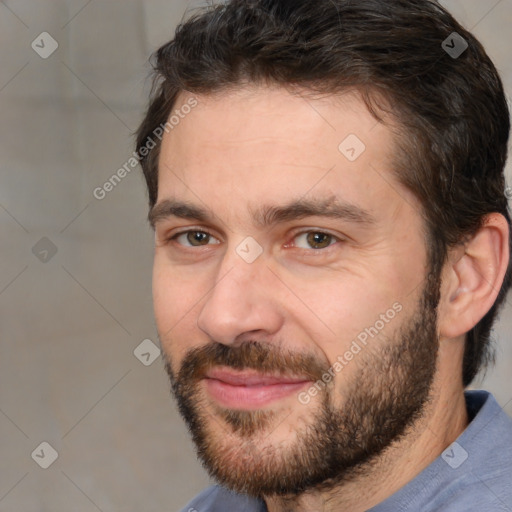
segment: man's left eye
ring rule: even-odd
[[[321,232],[315,231],[310,231],[299,234],[294,237],[294,246],[299,248],[306,249],[323,249],[332,245],[338,241],[336,237],[328,233]]]

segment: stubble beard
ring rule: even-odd
[[[200,382],[206,371],[213,366],[222,365],[237,369],[250,368],[266,373],[279,371],[284,375],[308,374],[314,382],[329,369],[312,356],[281,352],[277,346],[251,341],[238,346],[229,346],[213,343],[189,352],[184,358],[179,372],[175,374],[167,355],[166,368],[170,378],[172,391],[195,444],[198,456],[211,476],[223,485],[237,492],[260,498],[264,496],[295,496],[309,490],[329,490],[366,472],[384,450],[404,435],[420,418],[429,399],[435,373],[438,347],[437,324],[437,308],[440,282],[434,275],[429,275],[417,311],[401,325],[394,341],[372,340],[378,347],[366,346],[357,357],[358,370],[343,391],[329,385],[318,395],[319,399],[303,406],[297,399],[297,408],[302,407],[300,418],[285,442],[273,442],[272,433],[286,423],[287,413],[270,409],[252,411],[228,410],[212,404],[201,391]],[[342,406],[336,405],[335,394],[343,396]]]

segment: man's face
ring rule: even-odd
[[[156,239],[153,286],[156,321],[174,393],[203,460],[212,475],[231,488],[254,495],[287,494],[349,478],[395,440],[418,418],[428,397],[435,370],[437,345],[436,314],[438,276],[426,280],[428,266],[419,202],[391,176],[395,147],[391,130],[374,119],[356,94],[308,100],[279,88],[254,88],[210,96],[197,96],[198,105],[163,139],[159,164],[159,188],[155,219]],[[177,110],[191,98],[183,93],[175,106]]]

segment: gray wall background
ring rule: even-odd
[[[158,345],[152,314],[151,291],[152,234],[146,223],[146,193],[138,168],[126,176],[102,201],[92,195],[132,154],[132,133],[142,116],[149,90],[147,56],[170,38],[185,11],[200,4],[183,0],[45,0],[7,0],[0,2],[0,221],[1,231],[0,288],[0,512],[176,511],[208,482],[169,395],[169,384],[159,357],[147,367],[133,353],[145,338]],[[481,39],[502,74],[509,94],[512,89],[512,0],[447,0],[444,4]],[[512,309],[509,299],[495,333],[498,341],[498,365],[492,373],[476,386],[491,390],[508,413],[512,414],[512,346],[510,340]],[[41,54],[51,51],[51,40],[41,32],[48,32],[59,46],[53,54],[43,59],[31,46],[32,40]],[[46,470],[39,466],[51,463],[53,451],[41,442],[49,443],[59,456]],[[154,346],[142,359],[153,359]]]

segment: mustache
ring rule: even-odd
[[[329,370],[329,362],[322,362],[316,357],[310,354],[300,353],[284,350],[276,345],[252,341],[246,341],[239,345],[234,346],[213,342],[201,347],[194,348],[187,353],[182,361],[177,380],[181,382],[197,381],[205,377],[210,369],[219,366],[228,367],[237,370],[251,369],[263,374],[269,374],[289,377],[300,376],[315,381],[321,379],[323,374]]]

